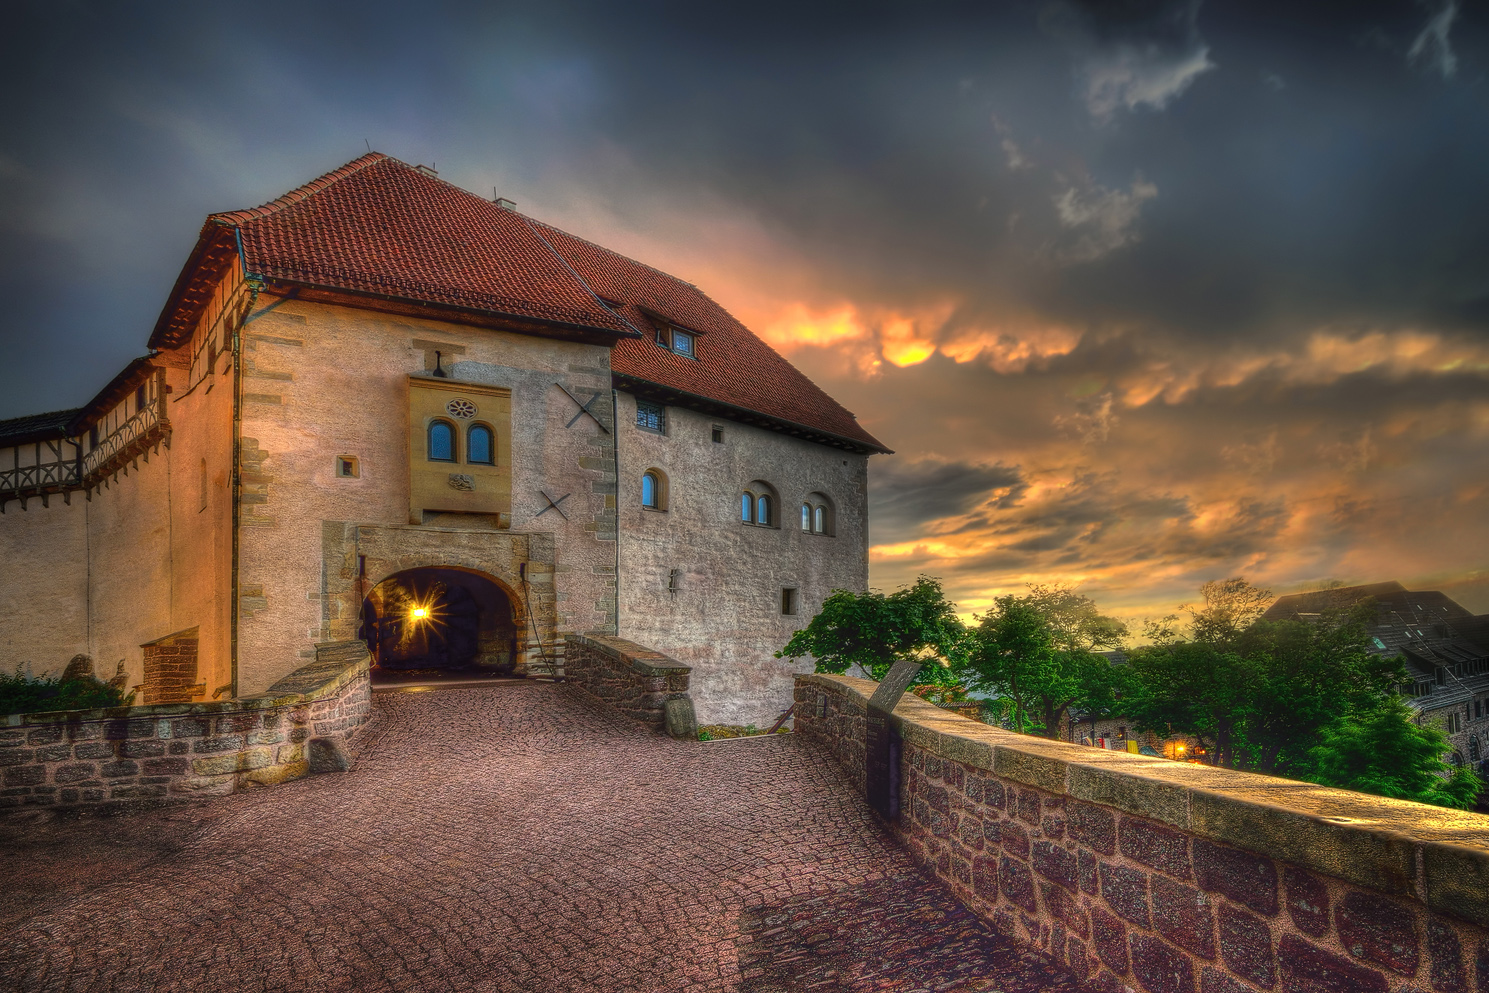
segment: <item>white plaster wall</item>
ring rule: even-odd
[[[88,651],[87,586],[87,506],[82,493],[73,493],[70,506],[59,496],[51,496],[45,508],[39,498],[32,498],[23,512],[17,500],[8,501],[0,520],[0,669],[9,674],[22,665],[36,675],[57,675],[74,655]]]
[[[240,541],[239,693],[257,693],[313,656],[314,642],[355,636],[356,617],[334,616],[322,574],[324,521],[407,526],[409,514],[407,376],[426,374],[426,341],[451,345],[442,362],[452,379],[512,389],[512,532],[546,532],[556,535],[559,628],[584,632],[613,632],[613,516],[613,439],[586,415],[566,428],[577,408],[554,383],[561,382],[582,399],[603,392],[594,410],[609,422],[609,351],[603,347],[292,300],[246,326],[243,438],[264,456],[258,470],[244,477],[245,504]],[[337,478],[334,459],[349,454],[360,461],[360,479]],[[549,510],[539,490],[560,498],[568,519]],[[452,518],[441,515],[432,525],[450,529]],[[368,586],[385,577],[367,576]],[[471,526],[489,530],[484,519]]]
[[[212,388],[186,392],[184,369],[167,366],[167,415],[173,425],[170,444],[131,464],[88,498],[82,491],[72,493],[70,505],[54,494],[46,507],[33,497],[24,512],[11,500],[0,527],[0,666],[30,662],[35,673],[58,675],[75,653],[91,655],[99,678],[110,679],[122,660],[131,688],[143,682],[143,645],[184,629],[200,628],[198,679],[206,683],[206,695],[230,682],[229,582],[231,559],[229,472],[231,444],[231,379],[219,374]],[[209,464],[208,507],[201,509],[201,458]]]
[[[701,723],[770,723],[792,703],[793,673],[811,671],[811,659],[794,664],[772,657],[814,615],[834,587],[862,591],[867,587],[867,457],[677,407],[666,407],[667,431],[663,436],[635,427],[636,398],[621,392],[618,417],[620,422],[621,636],[692,665],[691,689]],[[755,478],[772,483],[782,499],[781,527],[774,530],[740,523],[739,493]],[[829,494],[837,508],[836,536],[825,537],[800,531],[799,505],[813,490]],[[669,504],[665,513],[640,507],[640,478],[649,467],[661,469],[669,479]],[[789,617],[781,613],[781,588],[798,588],[798,614]],[[679,590],[667,591],[671,569],[680,569]],[[715,444],[710,433],[715,425],[724,427],[724,442]]]

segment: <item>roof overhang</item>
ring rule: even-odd
[[[839,435],[769,415],[621,373],[612,372],[614,386],[651,401],[687,408],[811,441],[828,446],[866,455],[881,454],[893,454],[892,450],[879,445]]]

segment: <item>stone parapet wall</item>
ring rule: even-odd
[[[670,697],[688,697],[690,668],[662,654],[618,637],[569,634],[566,638],[564,662],[566,680],[636,720],[661,728],[665,726],[665,704]]]
[[[348,753],[370,714],[369,656],[361,641],[317,645],[317,660],[287,676],[264,694],[217,703],[159,705],[8,716],[0,727],[0,809],[27,806],[75,806],[225,794],[254,785],[269,785],[304,776],[310,769],[312,742],[334,741],[339,755]]]
[[[892,715],[901,739],[901,817],[892,829],[919,864],[1004,935],[1043,951],[1097,990],[1143,989],[1153,993],[1252,993],[1259,990],[1489,992],[1489,817],[1256,775],[1033,738],[978,724],[907,695]],[[796,678],[796,730],[801,742],[829,751],[858,790],[865,786],[866,703],[876,683],[852,677],[809,675]]]

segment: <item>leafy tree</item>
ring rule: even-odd
[[[1208,581],[1201,586],[1202,606],[1182,605],[1180,609],[1190,613],[1194,641],[1224,647],[1232,645],[1247,626],[1261,615],[1274,598],[1271,591],[1258,588],[1240,576],[1224,580]]]
[[[1182,641],[1164,645],[1145,646],[1132,652],[1129,658],[1134,687],[1123,708],[1139,727],[1165,736],[1176,733],[1195,737],[1222,765],[1235,766],[1237,740],[1265,677],[1264,667],[1255,659],[1199,641]]]
[[[1300,774],[1310,768],[1309,749],[1318,742],[1321,730],[1342,715],[1369,712],[1391,697],[1406,677],[1402,660],[1372,654],[1366,621],[1374,615],[1374,601],[1364,601],[1348,611],[1327,611],[1315,622],[1257,620],[1236,636],[1237,651],[1254,661],[1262,676],[1249,708],[1242,731],[1245,766],[1269,773]]]
[[[1072,706],[1087,709],[1110,706],[1118,690],[1118,677],[1106,659],[1092,652],[1093,645],[1114,643],[1126,627],[1097,613],[1093,602],[1067,587],[1034,586],[1026,597],[1005,596],[995,600],[995,610],[981,618],[974,635],[970,660],[970,681],[975,687],[998,694],[1010,701],[1009,714],[1013,728],[1021,732],[1034,731],[1055,739]]]
[[[1442,760],[1449,747],[1446,736],[1437,727],[1416,725],[1414,711],[1398,696],[1384,698],[1371,710],[1342,715],[1321,730],[1321,742],[1310,750],[1313,769],[1305,778],[1312,782],[1396,798],[1461,809],[1472,809],[1484,783],[1468,768],[1453,769]]]
[[[1112,649],[1120,646],[1128,633],[1126,625],[1115,618],[1100,614],[1096,604],[1091,598],[1077,593],[1075,587],[1064,583],[1050,584],[1029,584],[1030,593],[1021,598],[1022,602],[1039,612],[1048,622],[1054,644],[1065,649]]]
[[[914,584],[887,595],[877,591],[862,593],[835,589],[805,629],[797,631],[776,657],[794,659],[810,655],[816,659],[815,672],[842,673],[854,667],[871,679],[882,680],[896,660],[920,659],[929,664],[926,682],[954,686],[965,663],[966,629],[936,579],[921,575]]]

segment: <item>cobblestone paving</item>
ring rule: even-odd
[[[913,868],[861,802],[845,790],[827,761],[785,736],[702,744],[670,742],[581,700],[570,687],[517,682],[492,686],[378,693],[372,736],[356,769],[167,811],[66,822],[13,815],[0,824],[0,878],[25,882],[0,921],[0,989],[120,991],[645,991],[928,990],[1023,992],[1075,989],[1073,983],[998,938]]]

